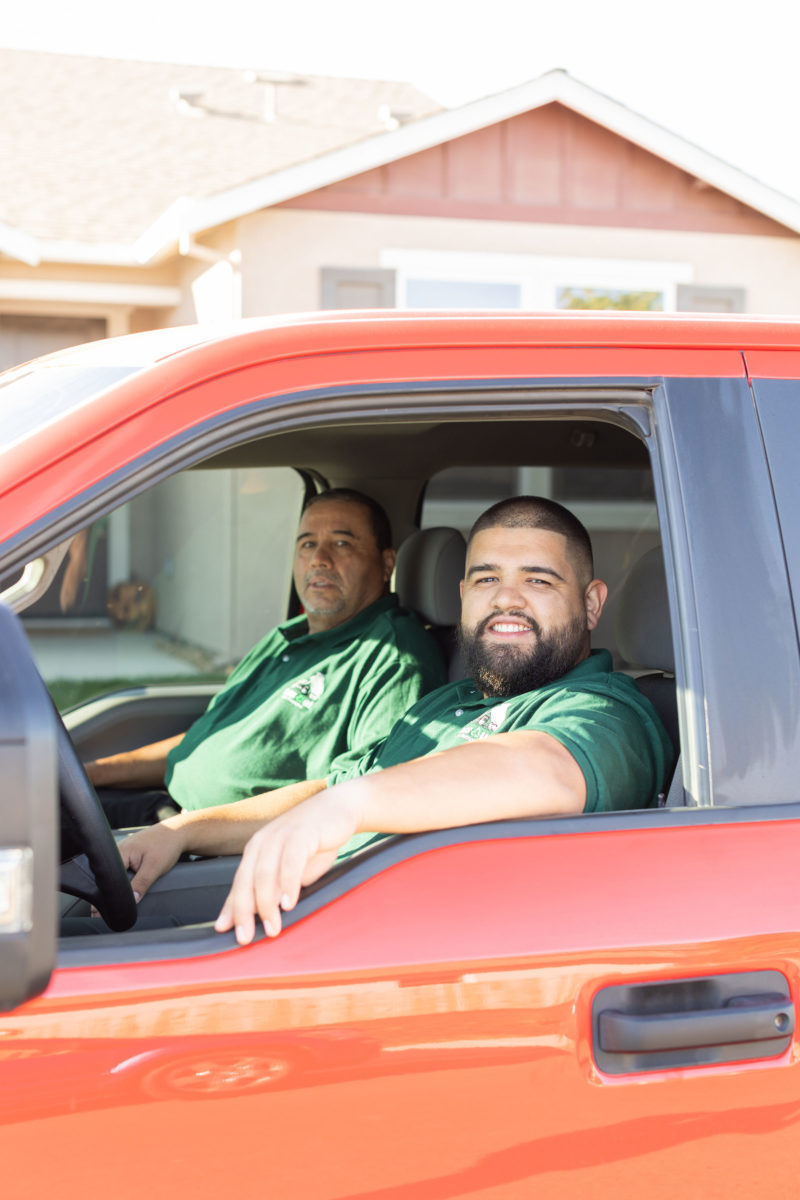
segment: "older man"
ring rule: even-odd
[[[229,804],[253,795],[326,776],[332,771],[347,771],[386,736],[398,717],[421,696],[445,681],[444,665],[438,647],[414,614],[402,608],[388,590],[395,560],[387,514],[371,498],[349,489],[336,489],[314,496],[304,507],[296,542],[293,579],[305,613],[273,629],[241,662],[204,713],[185,734],[86,764],[113,826],[145,825],[167,812],[193,811]]]
[[[495,505],[476,522],[470,536],[462,598],[461,641],[470,678],[443,687],[417,703],[359,763],[329,772],[326,778],[240,803],[222,812],[184,814],[129,839],[120,846],[125,863],[136,872],[132,886],[141,893],[185,851],[244,855],[216,927],[222,932],[234,928],[240,943],[252,939],[256,913],[270,936],[280,932],[282,912],[294,907],[301,886],[318,878],[340,854],[351,852],[376,832],[405,833],[501,819],[649,806],[660,790],[672,758],[672,747],[657,714],[629,677],[613,671],[609,652],[590,649],[590,634],[597,624],[608,592],[605,584],[594,577],[591,546],[587,531],[564,507],[540,498],[520,497]]]

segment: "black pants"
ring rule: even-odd
[[[97,794],[112,829],[125,829],[154,824],[168,816],[182,811],[165,789],[150,789],[143,791],[119,788],[98,788]]]

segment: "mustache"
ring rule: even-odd
[[[333,571],[326,571],[314,570],[306,573],[303,579],[303,583],[304,587],[318,580],[334,584],[341,587],[341,580],[337,573]]]
[[[479,622],[474,631],[474,637],[480,637],[485,633],[491,623],[498,619],[511,619],[525,625],[535,633],[537,637],[541,637],[541,627],[535,619],[517,610],[506,611],[496,610]]]

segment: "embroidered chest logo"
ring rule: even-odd
[[[485,711],[481,716],[470,722],[461,729],[459,737],[465,740],[476,740],[488,737],[497,732],[501,727],[507,715],[508,704],[502,704]]]
[[[322,696],[325,689],[325,680],[322,673],[317,672],[311,676],[295,681],[283,691],[282,698],[299,708],[307,710],[313,708]]]

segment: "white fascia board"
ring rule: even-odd
[[[37,239],[8,225],[0,223],[0,254],[34,267],[40,265],[41,255]]]
[[[73,240],[33,238],[14,231],[16,237],[35,247],[35,256],[26,257],[21,251],[15,252],[11,242],[5,237],[7,228],[0,226],[0,252],[32,266],[50,263],[90,266],[135,267],[141,266],[146,260],[138,253],[138,243],[95,243]]]
[[[184,198],[171,205],[137,242],[139,261],[148,262],[175,244],[183,233],[194,234],[343,180],[444,143],[556,99],[558,90],[553,77],[547,76],[530,84],[416,121],[395,131],[379,134],[352,145],[209,197],[192,201]]]
[[[571,109],[758,211],[800,233],[800,203],[760,182],[753,177],[612,99],[564,75],[559,97],[554,97]]]
[[[141,266],[150,263],[172,248],[179,241],[182,234],[195,232],[203,227],[192,222],[192,216],[198,205],[205,203],[187,197],[178,197],[137,240],[133,248],[133,254],[136,262]]]
[[[156,285],[72,280],[22,279],[0,277],[0,301],[19,301],[92,304],[105,307],[110,306],[157,308],[168,308],[177,306],[182,299],[180,288],[164,285]]]
[[[44,263],[64,263],[80,265],[111,266],[136,266],[141,265],[136,258],[133,247],[123,243],[90,243],[73,240],[42,239],[12,231],[13,241],[7,236],[9,228],[0,226],[0,253],[35,267],[40,266]]]
[[[431,148],[556,101],[792,229],[800,233],[800,204],[603,94],[557,70],[519,86],[413,122],[394,131],[384,133],[203,199],[182,198],[173,203],[134,245],[138,263],[147,263],[170,251],[184,234],[195,234]]]
[[[136,266],[140,265],[135,255],[134,248],[128,243],[92,243],[73,240],[39,240],[40,263],[64,263],[82,265],[109,266]]]

